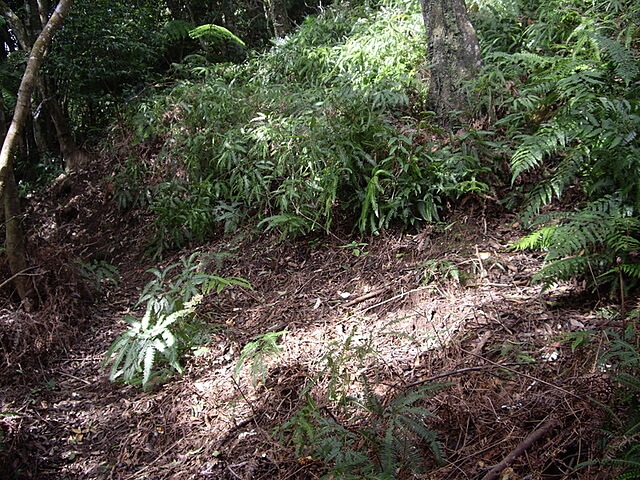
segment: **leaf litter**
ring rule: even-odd
[[[446,225],[427,226],[415,233],[388,232],[372,238],[314,236],[291,240],[243,229],[230,237],[216,237],[198,249],[216,254],[227,252],[217,274],[248,279],[253,289],[232,288],[205,298],[198,315],[210,327],[208,337],[184,359],[185,372],[148,391],[109,381],[101,360],[148,278],[143,273],[154,264],[143,254],[146,219],[136,213],[120,214],[109,195],[107,163],[77,175],[64,187],[54,187],[29,208],[29,240],[39,248],[33,259],[41,276],[42,309],[34,314],[16,311],[8,292],[0,313],[1,372],[0,427],[4,440],[0,458],[0,478],[35,479],[313,479],[329,473],[310,448],[303,452],[281,435],[281,427],[307,404],[306,394],[331,413],[335,374],[349,377],[344,394],[356,398],[372,393],[387,404],[400,393],[439,381],[451,384],[421,402],[435,415],[425,420],[442,444],[443,464],[425,452],[423,475],[397,471],[397,478],[488,478],[500,466],[501,478],[607,478],[609,472],[593,466],[571,473],[576,464],[596,459],[602,454],[597,447],[605,412],[596,402],[606,403],[610,393],[609,377],[597,367],[597,347],[587,342],[582,349],[560,340],[562,333],[603,330],[607,320],[592,313],[600,300],[581,293],[580,285],[566,284],[543,294],[527,281],[541,265],[540,255],[513,251],[507,247],[517,236],[514,216],[499,210],[479,214],[470,205],[449,214]],[[87,287],[69,266],[77,259],[101,259],[117,267],[119,282],[107,282],[99,292]],[[257,378],[250,361],[237,368],[244,346],[269,332],[278,333],[278,351],[264,358]],[[340,370],[327,375],[327,361],[341,355]],[[336,416],[335,420],[353,429],[349,418]],[[59,211],[52,226],[49,211]]]

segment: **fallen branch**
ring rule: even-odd
[[[377,296],[383,293],[387,290],[387,287],[382,287],[355,298],[349,301],[342,305],[342,306],[347,308],[362,302],[366,300]]]
[[[516,362],[512,363],[497,363],[493,364],[476,366],[472,367],[467,367],[451,371],[438,374],[419,380],[413,382],[403,387],[404,389],[410,388],[426,383],[442,378],[455,375],[462,373],[473,371],[478,371],[488,369],[503,368],[512,366],[527,365],[529,364],[526,362]]]
[[[521,455],[537,441],[547,434],[550,429],[558,425],[558,421],[554,418],[549,418],[538,428],[532,432],[513,450],[499,463],[494,466],[481,480],[495,480],[499,478],[500,473],[514,461],[517,457]]]
[[[0,289],[7,285],[8,284],[16,278],[20,276],[37,276],[40,274],[27,274],[26,272],[30,270],[37,268],[34,266],[21,270],[13,275],[8,279],[2,283],[0,285]]]

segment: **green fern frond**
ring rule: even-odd
[[[636,468],[621,474],[615,477],[613,480],[637,480],[640,476],[640,467],[636,467]],[[637,463],[639,462],[634,462]]]
[[[510,165],[512,176],[512,186],[521,174],[542,165],[544,158],[548,157],[556,153],[567,145],[573,136],[572,132],[558,125],[549,124],[539,129],[535,135],[528,135],[521,137],[521,144],[512,157]]]
[[[144,353],[144,363],[142,383],[144,386],[148,385],[151,377],[151,373],[155,362],[155,357],[156,349],[154,343],[148,345]]]
[[[164,28],[165,32],[171,40],[176,41],[184,40],[190,37],[190,32],[194,28],[192,24],[186,21],[180,20],[173,20],[165,23]]]
[[[637,264],[622,264],[621,267],[622,272],[629,277],[637,279],[640,279],[640,264],[635,263]]]
[[[636,78],[640,72],[638,64],[638,59],[630,49],[616,40],[610,38],[596,32],[593,37],[602,50],[604,55],[609,61],[616,76],[622,80],[625,86],[629,86]]]
[[[548,225],[550,226],[544,226],[521,238],[512,245],[512,248],[519,250],[547,250],[553,243],[553,238],[558,227]]]
[[[541,283],[545,289],[562,280],[567,280],[584,275],[589,270],[591,263],[589,257],[583,256],[575,256],[577,257],[562,258],[551,263],[544,267],[532,277],[532,283]]]
[[[206,24],[197,27],[189,31],[189,37],[196,39],[205,38],[210,40],[217,44],[222,44],[225,42],[231,42],[246,48],[246,43],[226,28],[213,24]]]

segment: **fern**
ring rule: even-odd
[[[532,281],[542,283],[545,289],[558,281],[574,278],[588,278],[593,285],[616,282],[620,273],[631,279],[640,278],[640,265],[635,258],[640,250],[640,218],[627,216],[619,197],[605,197],[600,200],[589,204],[580,211],[559,213],[541,217],[536,223],[536,229],[513,245],[516,249],[532,249],[545,250],[547,264],[533,277]]]
[[[153,274],[155,278],[146,284],[135,307],[145,305],[145,312],[141,319],[128,315],[123,319],[129,326],[127,330],[117,337],[105,354],[103,366],[110,364],[110,380],[142,385],[143,389],[147,391],[160,378],[172,372],[182,373],[183,368],[180,362],[180,356],[185,349],[194,343],[200,329],[193,326],[196,309],[203,299],[203,295],[213,291],[219,293],[228,286],[234,285],[251,288],[246,280],[234,277],[226,278],[204,273],[203,270],[211,259],[197,252],[163,269],[151,269],[147,272]],[[159,365],[167,365],[168,369],[164,368],[158,371]]]
[[[184,40],[190,37],[190,33],[193,29],[193,25],[191,23],[181,20],[173,20],[165,23],[164,30],[168,37],[173,41],[177,41]]]
[[[174,323],[193,315],[195,308],[200,301],[202,296],[195,298],[182,309],[168,315],[158,314],[155,310],[153,305],[149,304],[145,313],[140,321],[130,316],[124,318],[131,326],[112,345],[106,353],[104,364],[111,362],[110,375],[110,381],[121,380],[130,383],[136,383],[138,376],[142,374],[141,382],[143,389],[147,389],[152,379],[152,372],[157,363],[156,355],[160,354],[172,369],[181,374],[182,367],[178,361],[179,347],[172,329]]]
[[[616,77],[627,87],[635,80],[640,72],[640,68],[638,64],[638,57],[629,48],[618,41],[598,33],[593,34],[594,39],[602,50],[604,55],[608,60]]]
[[[267,368],[266,361],[268,358],[278,354],[282,348],[278,345],[278,341],[287,333],[287,330],[275,332],[268,332],[258,336],[256,339],[249,342],[244,346],[234,368],[234,375],[238,376],[244,365],[250,362],[250,367],[252,383],[255,385],[260,382],[263,383],[266,379]]]
[[[631,465],[625,464],[625,466],[633,466],[633,469],[622,474],[616,476],[613,480],[635,480],[640,478],[640,462],[635,462]]]
[[[442,462],[442,454],[436,432],[428,427],[427,420],[435,414],[420,404],[447,385],[432,384],[388,398],[380,397],[374,390],[367,376],[362,374],[357,377],[357,383],[361,391],[353,396],[352,388],[356,378],[349,370],[352,363],[369,365],[374,352],[370,337],[356,340],[353,332],[340,344],[334,345],[320,362],[326,366],[317,377],[328,380],[328,384],[323,381],[323,387],[330,404],[323,409],[313,400],[309,392],[316,382],[310,383],[304,391],[308,402],[279,428],[281,441],[294,444],[297,454],[305,453],[322,461],[329,469],[328,477],[393,479],[401,469],[417,474],[423,471],[424,457],[427,450],[438,462]],[[337,412],[327,414],[333,406]]]
[[[209,40],[216,44],[222,44],[226,42],[231,42],[246,48],[245,42],[224,27],[212,24],[206,24],[197,27],[189,31],[189,37],[196,39],[200,39],[204,38]]]

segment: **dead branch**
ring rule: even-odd
[[[514,461],[517,457],[521,455],[537,441],[543,437],[552,428],[558,425],[558,421],[554,418],[549,418],[538,428],[532,432],[513,450],[499,463],[494,466],[481,480],[494,480],[498,479],[501,472]]]

